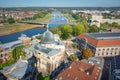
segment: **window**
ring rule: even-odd
[[[114,50],[114,48],[111,48],[111,50]]]
[[[112,56],[112,51],[111,54]]]
[[[115,48],[116,51],[118,48]]]
[[[46,57],[49,59],[50,59],[50,57]]]
[[[108,53],[105,54],[108,55]]]
[[[98,51],[101,51],[101,49],[98,49]]]
[[[3,57],[3,54],[1,54],[1,57]]]
[[[104,55],[104,53],[101,54]]]

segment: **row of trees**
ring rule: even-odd
[[[49,29],[55,34],[61,35],[59,36],[64,40],[65,40],[71,37],[72,36],[77,36],[85,32],[94,33],[95,32],[99,32],[100,31],[100,27],[99,29],[98,27],[94,25],[90,26],[90,25],[87,26],[83,24],[77,24],[73,26],[69,25],[65,24],[67,25],[61,25],[55,28]]]
[[[85,32],[85,28],[83,24],[78,24],[74,26],[72,26],[67,24],[65,25],[61,25],[55,28],[49,29],[55,34],[59,34],[62,39],[65,40],[71,37],[72,36],[79,36],[77,35],[81,34]]]
[[[89,48],[84,48],[81,53],[82,53],[81,57],[84,59],[89,59],[87,58],[93,57],[93,53],[91,49]],[[78,59],[78,55],[75,54],[70,56],[69,55],[68,60],[73,61],[77,59]]]
[[[4,19],[0,20],[0,23],[7,23],[11,24],[15,23],[15,22],[14,18],[6,18],[8,19]]]
[[[101,23],[101,28],[105,29],[110,28],[120,28],[120,24],[119,24],[115,22],[111,23],[105,22],[106,23]]]
[[[19,56],[24,57],[26,56],[26,54],[23,50],[23,48],[26,46],[21,45],[23,46],[19,46],[14,49],[13,49],[12,53],[12,57],[15,61],[19,59],[21,57]]]

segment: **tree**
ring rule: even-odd
[[[19,47],[14,48],[12,52],[12,57],[15,61],[19,59],[21,57],[19,56],[24,57],[26,56],[26,54],[23,50],[24,46],[17,46]]]
[[[59,26],[55,28],[51,28],[50,31],[54,34],[58,34],[60,37],[62,34],[61,29],[64,27],[60,25]]]
[[[80,17],[78,14],[72,14],[72,17],[77,20],[81,18]]]
[[[48,76],[43,76],[42,74],[38,74],[37,76],[37,80],[50,80],[50,72],[46,75]]]
[[[73,31],[73,35],[76,36],[77,36],[85,32],[85,28],[83,24],[78,24],[74,26]]]
[[[90,48],[86,48],[82,50],[82,58],[86,58],[93,57],[93,54],[91,49]]]
[[[72,46],[75,50],[77,47],[77,43],[75,41],[72,45]]]
[[[78,56],[76,55],[71,55],[68,59],[71,61],[78,59]]]
[[[37,80],[44,80],[44,76],[43,78],[42,74],[38,74],[37,76]]]
[[[88,32],[92,33],[97,32],[99,32],[100,29],[95,25],[91,26],[89,26],[89,28]]]
[[[62,31],[61,38],[65,40],[69,38],[71,35],[72,31],[72,27],[70,25],[66,25],[63,27],[61,27],[61,33]]]
[[[103,28],[104,29],[109,27],[110,26],[112,25],[107,22],[103,22],[105,23],[101,23],[101,28]]]
[[[112,23],[112,27],[118,27],[120,25],[118,23],[114,22]]]
[[[35,38],[40,40],[41,38],[41,36],[36,36]]]
[[[15,22],[14,18],[10,18],[7,20],[9,24],[11,24],[15,23]]]

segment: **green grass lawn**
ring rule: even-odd
[[[27,21],[34,22],[49,22],[52,16],[50,15],[52,14],[47,14],[46,16],[42,18],[38,18],[35,20],[29,20]]]

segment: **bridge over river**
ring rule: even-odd
[[[32,24],[41,25],[54,24],[59,24],[57,25],[64,24],[70,24],[73,25],[78,23],[73,22],[75,23],[69,22],[65,23],[67,22],[34,22],[24,21],[20,21],[17,23],[23,23]]]

